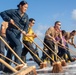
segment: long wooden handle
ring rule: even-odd
[[[37,37],[48,49],[54,53],[54,55],[55,55],[61,60],[62,60],[51,48],[47,45],[37,36]]]
[[[43,62],[34,52],[29,49],[31,48],[29,48],[22,42],[25,47],[35,56],[36,56],[39,61]]]
[[[27,49],[34,55],[39,59],[37,60],[41,60],[39,61],[43,62],[40,58],[29,49],[26,45],[22,42]],[[18,28],[19,31],[23,31],[15,24],[13,25]]]
[[[18,30],[22,32],[22,31],[15,23],[14,25]]]
[[[33,41],[34,44],[38,46],[38,48],[46,54],[51,60],[55,62],[47,53],[43,50],[32,40],[28,37],[31,41]],[[14,25],[17,29],[18,27],[18,30],[22,32],[22,31],[15,23]]]
[[[16,65],[20,65],[19,64],[8,58],[2,54],[0,52],[0,56],[1,56],[10,61]]]
[[[17,72],[19,72],[11,66],[3,60],[0,58],[0,62],[6,66],[11,70],[16,73]]]
[[[44,54],[54,62],[55,62],[44,50],[40,47],[32,40],[29,38],[32,42],[33,41],[34,44],[43,52],[44,52]]]
[[[70,51],[75,54],[76,54],[76,52],[67,47],[64,48],[61,43],[58,43],[58,46],[62,48]]]
[[[12,53],[20,60],[22,64],[26,64],[24,62],[14,51],[5,41],[0,35],[0,38],[3,42],[9,49],[9,51],[10,49]]]

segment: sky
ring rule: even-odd
[[[36,21],[34,27],[33,25],[33,29],[40,39],[43,40],[45,35],[46,30],[50,27],[53,26],[54,26],[55,21],[60,21],[61,23],[61,29],[64,30],[69,31],[76,30],[76,0],[26,0],[28,3],[28,8],[26,13],[28,14],[29,18],[34,18],[35,20]],[[5,10],[12,9],[16,9],[17,7],[17,6],[21,0],[0,0],[0,12],[4,11]],[[43,44],[41,43],[39,39],[35,39],[35,42],[42,48],[43,48]],[[0,24],[1,24],[3,20],[2,19],[0,16]],[[75,51],[75,48],[71,46],[69,47]],[[75,39],[75,45],[76,43],[76,37]],[[39,50],[40,55],[41,57],[41,53]]]

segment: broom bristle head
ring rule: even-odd
[[[61,64],[62,66],[66,66],[67,65],[65,60],[61,60]]]
[[[63,71],[62,68],[61,62],[58,61],[58,62],[53,63],[53,66],[52,73],[61,73]]]
[[[42,62],[40,65],[40,69],[47,67],[47,63],[46,62]]]

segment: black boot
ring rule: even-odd
[[[26,60],[25,56],[21,56],[21,58],[26,64]]]

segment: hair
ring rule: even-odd
[[[60,21],[56,21],[54,25],[57,25],[55,24],[60,23]]]
[[[64,30],[62,30],[62,35],[65,35],[66,33],[66,31]]]
[[[76,30],[71,31],[74,33],[76,32]]]
[[[19,9],[20,5],[22,6],[26,4],[29,4],[25,1],[21,1],[17,6]]]
[[[30,17],[29,22],[35,21],[35,19],[31,18]]]

